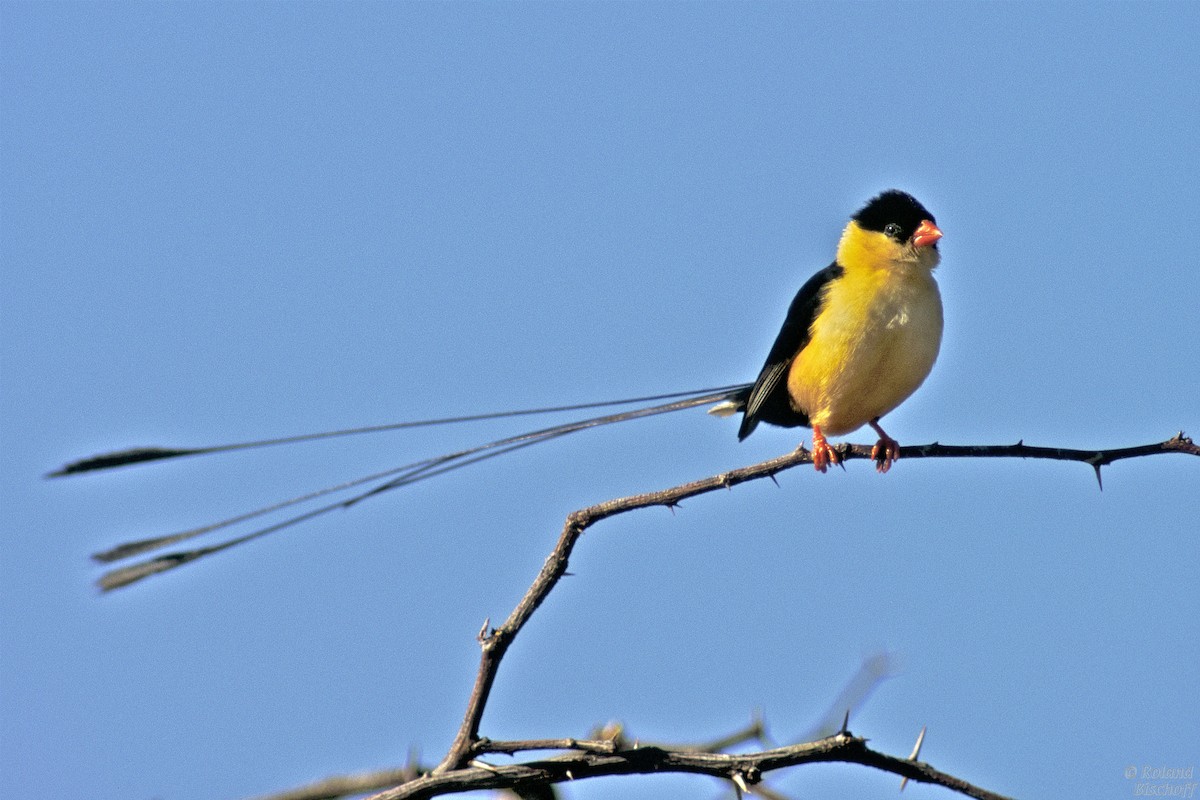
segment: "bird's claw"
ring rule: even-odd
[[[841,465],[841,459],[838,453],[827,441],[824,436],[818,429],[814,429],[812,453],[812,459],[815,469],[822,473],[826,472],[830,464]]]
[[[876,471],[882,474],[887,473],[900,454],[900,445],[896,440],[884,434],[873,447],[871,455],[876,464]]]
[[[876,464],[876,470],[881,474],[887,473],[893,464],[900,457],[900,446],[898,442],[887,434],[880,426],[877,418],[870,421],[870,425],[880,437],[872,450],[872,458]]]

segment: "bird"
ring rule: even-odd
[[[943,312],[939,289],[932,273],[939,263],[938,241],[944,236],[932,214],[910,194],[892,188],[869,200],[845,225],[833,262],[804,283],[791,303],[784,322],[758,376],[749,391],[712,409],[719,416],[743,412],[738,438],[744,440],[763,422],[781,427],[812,427],[812,463],[822,473],[842,459],[825,436],[848,434],[867,424],[880,436],[871,453],[878,471],[885,474],[899,457],[900,445],[880,427],[879,420],[909,397],[929,375],[939,351],[943,328]]]
[[[940,348],[943,320],[940,294],[932,273],[939,263],[938,242],[943,235],[931,213],[909,194],[891,188],[868,201],[845,225],[832,263],[805,281],[792,301],[783,324],[755,382],[627,399],[404,422],[201,447],[140,447],[105,453],[71,462],[47,476],[58,477],[155,461],[414,427],[639,404],[636,408],[554,425],[366,475],[189,530],[126,542],[92,556],[101,563],[120,561],[321,498],[356,490],[355,494],[213,545],[169,553],[106,572],[97,583],[107,592],[340,508],[347,508],[370,497],[503,454],[590,428],[707,405],[715,416],[742,415],[737,439],[744,440],[762,423],[788,428],[804,426],[812,429],[811,461],[822,474],[843,459],[825,436],[840,436],[869,424],[880,437],[872,452],[878,472],[887,472],[900,455],[900,445],[881,428],[878,421],[909,397],[929,375]]]

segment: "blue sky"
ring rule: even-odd
[[[616,496],[673,485],[792,450],[801,432],[764,428],[739,445],[735,423],[692,412],[578,435],[420,484],[105,597],[86,555],[124,539],[188,528],[309,489],[523,429],[520,422],[411,432],[162,464],[51,482],[40,476],[70,459],[135,444],[194,445],[389,421],[630,396],[752,380],[799,284],[829,262],[843,221],[873,193],[894,186],[916,193],[941,224],[946,336],[933,376],[886,424],[900,441],[1118,447],[1200,432],[1198,181],[1200,174],[1200,12],[1194,4],[713,4],[3,4],[0,8],[0,221],[4,557],[0,558],[0,796],[190,799],[260,794],[331,774],[402,763],[411,747],[435,762],[458,726],[478,658],[474,636],[485,617],[503,618],[531,581],[571,509]],[[504,662],[482,729],[489,737],[578,736],[613,718],[642,740],[691,741],[727,733],[761,709],[780,743],[809,730],[865,656],[886,650],[898,668],[850,722],[878,748],[903,755],[926,724],[925,759],[972,782],[1015,796],[1133,797],[1128,765],[1199,766],[1198,463],[1167,455],[1110,466],[1102,493],[1083,465],[1002,460],[901,462],[884,478],[860,462],[822,477],[807,467],[733,490],[604,522],[586,535],[564,580]],[[895,792],[895,778],[852,766],[795,769],[772,782],[795,796],[860,797]],[[718,796],[718,783],[687,777],[596,781],[569,787],[570,798]],[[910,784],[905,797],[947,797],[945,790]]]

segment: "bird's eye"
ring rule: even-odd
[[[883,231],[887,236],[898,239],[901,232],[901,226],[895,222],[889,223],[884,227]]]

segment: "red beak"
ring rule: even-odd
[[[919,248],[932,245],[942,238],[943,234],[931,220],[923,220],[914,233],[911,239],[913,246]]]

